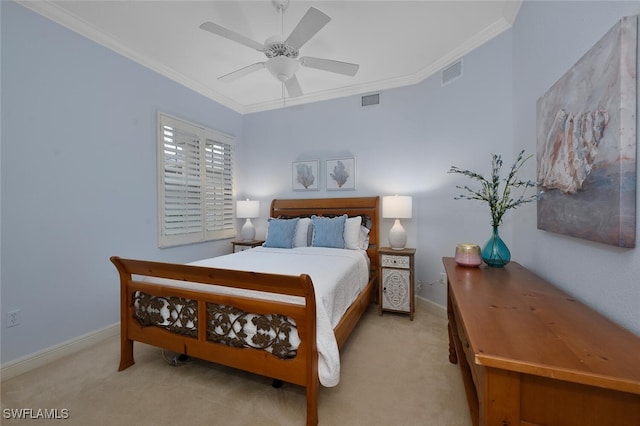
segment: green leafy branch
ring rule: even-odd
[[[504,215],[509,209],[514,209],[523,204],[538,200],[537,194],[527,195],[526,192],[528,188],[536,187],[538,183],[529,180],[525,181],[517,178],[517,173],[526,161],[534,155],[530,155],[524,158],[524,150],[522,150],[511,167],[507,178],[501,179],[500,172],[503,165],[502,159],[500,155],[492,154],[492,168],[491,179],[489,180],[479,173],[467,170],[454,166],[450,168],[449,173],[455,173],[464,175],[472,179],[480,182],[480,189],[472,189],[467,185],[455,187],[467,191],[467,193],[454,197],[455,200],[461,199],[478,200],[489,204],[492,221],[492,226],[496,227],[500,225]],[[519,195],[514,198],[511,193],[517,190],[521,190]],[[501,189],[501,182],[505,182]]]

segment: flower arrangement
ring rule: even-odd
[[[519,170],[522,166],[532,155],[524,157],[525,150],[522,150],[511,167],[508,176],[502,180],[500,174],[503,163],[502,159],[500,155],[492,154],[492,169],[491,180],[487,179],[479,173],[461,169],[455,166],[450,167],[449,173],[458,173],[469,177],[480,182],[481,188],[477,190],[472,189],[468,186],[456,186],[456,188],[466,190],[468,194],[461,194],[453,199],[461,199],[478,200],[489,203],[491,218],[491,223],[493,227],[498,227],[501,223],[504,215],[509,209],[514,209],[523,204],[538,200],[538,194],[526,195],[527,188],[538,186],[536,182],[520,180],[516,176]],[[515,198],[512,195],[512,190],[522,188],[521,194]],[[504,183],[501,188],[501,182]]]

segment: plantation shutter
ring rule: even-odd
[[[233,177],[233,149],[232,145],[209,138],[205,139],[205,154],[206,188],[205,198],[206,212],[206,232],[213,236],[226,230],[234,230]]]
[[[164,247],[231,237],[234,235],[233,181],[234,153],[234,140],[230,137],[163,114],[159,113],[158,181],[159,205],[159,246]]]

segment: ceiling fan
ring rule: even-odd
[[[212,22],[204,22],[199,28],[244,45],[265,54],[268,59],[242,68],[217,78],[222,81],[229,82],[259,70],[265,68],[276,78],[283,83],[290,97],[296,97],[304,95],[295,73],[302,66],[350,76],[354,76],[360,68],[358,64],[349,63],[326,59],[307,56],[298,58],[300,48],[332,19],[316,8],[311,7],[306,13],[288,37],[284,38],[283,34],[271,36],[262,44],[233,31]],[[273,4],[280,14],[282,23],[284,12],[289,5],[289,0],[272,0]]]

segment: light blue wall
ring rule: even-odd
[[[408,233],[408,246],[416,247],[416,279],[425,284],[419,293],[444,307],[446,294],[445,285],[435,284],[443,271],[442,256],[453,256],[456,244],[460,242],[475,242],[481,245],[490,235],[490,221],[488,207],[466,201],[455,201],[456,185],[467,183],[462,178],[446,173],[452,165],[489,172],[491,164],[491,152],[501,153],[510,158],[512,147],[511,76],[512,50],[510,35],[504,33],[463,58],[463,77],[442,87],[439,74],[413,86],[384,91],[380,95],[380,106],[362,108],[360,95],[244,116],[242,157],[244,161],[240,185],[247,195],[267,201],[274,197],[310,197],[392,195],[396,193],[414,196],[414,218],[401,221]],[[347,192],[326,191],[325,159],[355,156],[357,164],[356,190]],[[291,172],[292,160],[321,159],[321,191],[303,193],[292,191]],[[393,221],[384,220],[381,245],[388,245],[387,235]],[[265,204],[261,220],[256,221],[259,233],[264,231],[268,210]],[[506,221],[503,234],[509,240],[511,224]]]
[[[229,252],[227,241],[160,250],[156,247],[155,122],[158,109],[238,136],[238,196],[262,199],[262,217],[254,222],[263,236],[269,201],[275,197],[313,197],[403,194],[414,195],[414,218],[402,222],[409,233],[409,245],[417,247],[417,279],[423,285],[420,295],[444,305],[445,287],[435,283],[442,269],[441,256],[451,256],[458,241],[482,243],[489,237],[489,218],[486,206],[466,201],[454,201],[455,185],[467,182],[446,172],[452,164],[488,174],[491,152],[502,153],[507,164],[520,149],[535,151],[535,101],[621,17],[640,12],[637,2],[525,2],[514,28],[464,56],[464,77],[443,87],[436,75],[417,85],[381,92],[381,105],[362,109],[359,96],[241,116],[15,4],[0,1],[2,46],[1,234],[2,364],[118,322],[117,276],[107,257],[115,255],[180,262]],[[534,204],[506,216],[502,231],[515,259],[640,335],[639,250],[623,250],[536,230]],[[291,191],[291,161],[336,158],[353,155],[357,161],[357,190],[345,192],[326,192],[323,171],[320,191],[305,193]],[[21,308],[22,325],[5,328],[6,311]],[[392,223],[383,221],[382,245]],[[536,176],[533,161],[525,174]]]
[[[514,103],[514,152],[522,148],[534,150],[536,146],[536,101],[624,16],[640,14],[640,2],[570,2],[525,2],[520,11],[513,30],[514,60]],[[623,249],[543,231],[536,229],[536,210],[532,208],[520,211],[515,222],[512,245],[521,263],[635,333],[640,336],[640,249]],[[636,223],[636,246],[640,247],[640,205],[637,200]],[[640,171],[636,187],[640,188]],[[636,128],[640,135],[640,119]]]
[[[181,262],[228,252],[230,248],[228,241],[165,249],[157,249],[156,176],[156,111],[161,110],[240,137],[242,116],[13,3],[2,1],[2,157],[1,171],[2,219],[1,322],[2,344],[1,359],[4,363],[115,323],[119,320],[118,277],[108,258],[113,255]],[[6,329],[6,311],[21,309],[21,325]]]
[[[526,2],[520,12],[514,28],[464,57],[464,77],[447,86],[440,87],[438,76],[434,76],[415,86],[381,92],[381,106],[361,109],[360,96],[247,116],[244,120],[245,145],[248,167],[242,171],[242,187],[249,195],[263,198],[300,196],[292,192],[289,171],[291,161],[316,158],[322,159],[351,155],[357,158],[357,190],[351,193],[311,192],[301,196],[363,195],[400,193],[414,196],[414,219],[403,223],[409,234],[408,245],[417,247],[417,280],[424,284],[419,294],[441,305],[446,300],[444,287],[434,283],[442,269],[441,256],[450,256],[457,242],[483,243],[488,235],[489,220],[486,205],[451,200],[459,192],[453,187],[466,181],[445,173],[452,164],[485,173],[489,171],[489,152],[502,153],[507,166],[521,149],[535,154],[536,100],[623,16],[640,13],[638,2]],[[637,249],[625,250],[536,230],[535,203],[524,206],[506,216],[501,231],[512,250],[513,258],[635,333],[640,335],[640,253]],[[535,161],[530,160],[523,170],[523,177],[535,179]],[[385,235],[391,223],[385,221],[382,244],[388,244]],[[263,223],[267,213],[266,206],[263,210]]]

